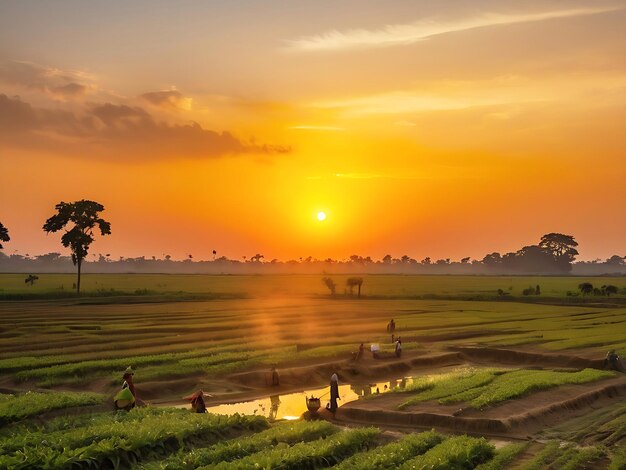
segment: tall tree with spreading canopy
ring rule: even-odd
[[[82,200],[70,203],[61,202],[54,207],[57,213],[48,219],[43,226],[43,230],[48,233],[62,230],[66,231],[61,238],[62,246],[71,248],[73,264],[77,266],[77,294],[80,294],[81,269],[82,261],[86,258],[90,246],[94,239],[94,229],[99,230],[102,236],[111,234],[111,228],[110,223],[99,217],[99,212],[104,211],[104,206],[96,202],[88,200]]]
[[[539,245],[539,247],[552,255],[556,264],[558,269],[562,271],[567,272],[572,269],[572,264],[579,252],[575,249],[578,245],[573,236],[559,233],[550,233],[542,236]]]
[[[10,241],[9,232],[8,234],[8,230],[0,221],[0,242],[6,242]],[[2,243],[0,243],[0,249],[4,248],[3,247]]]

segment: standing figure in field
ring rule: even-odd
[[[196,392],[189,397],[187,397],[191,402],[192,410],[198,413],[206,413],[206,404],[204,398],[204,392],[201,390]]]
[[[339,400],[338,381],[338,377],[336,373],[331,376],[330,383],[330,401],[328,409],[334,414],[338,407],[337,400]]]
[[[395,331],[395,326],[396,328],[395,322],[392,318],[391,320],[387,326],[387,332],[392,333],[392,335]]]
[[[132,367],[128,367],[123,374],[123,380],[122,389],[114,398],[114,403],[117,409],[129,411],[136,406],[137,400],[136,391],[133,380],[134,372]]]
[[[276,366],[272,366],[271,373],[271,385],[274,386],[279,386],[280,384],[279,374],[278,373],[276,369]]]
[[[615,350],[610,350],[607,354],[604,363],[605,368],[621,372],[626,373],[626,368],[623,363],[621,359]]]
[[[402,338],[398,337],[395,344],[395,353],[396,357],[400,358],[401,356],[402,348],[401,339]]]
[[[357,360],[359,360],[363,358],[363,356],[365,348],[363,343],[361,343],[359,347],[359,348],[357,356]]]

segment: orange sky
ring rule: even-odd
[[[0,0],[0,220],[12,234],[4,253],[35,254],[61,250],[58,235],[45,236],[40,227],[57,202],[88,198],[104,204],[113,234],[94,243],[91,252],[125,256],[186,256],[209,259],[212,250],[233,258],[261,253],[267,258],[331,257],[341,259],[350,255],[479,258],[492,251],[507,252],[538,241],[542,234],[555,231],[576,235],[583,260],[625,253],[626,225],[623,215],[626,198],[626,41],[624,35],[626,4],[614,1],[402,1],[228,2],[9,2]],[[315,216],[322,209],[329,217],[322,223]]]

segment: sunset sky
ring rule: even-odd
[[[212,250],[232,258],[263,253],[268,258],[383,256],[482,258],[487,252],[516,250],[553,231],[573,234],[580,243],[581,260],[626,253],[626,2],[537,0],[447,1],[105,1],[0,1],[0,219],[12,235],[3,252],[36,254],[61,250],[58,233],[46,236],[40,228],[58,202],[92,198],[107,207],[103,215],[112,225],[112,236],[96,240],[90,252],[126,256],[164,256],[210,259]],[[318,211],[327,213],[326,221],[318,221]]]

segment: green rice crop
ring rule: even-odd
[[[572,447],[568,448],[560,457],[556,459],[552,465],[552,467],[562,470],[576,470],[586,468],[593,468],[592,464],[606,455],[606,451],[600,447],[591,446],[591,447],[582,448]]]
[[[279,467],[283,470],[298,470],[304,468],[315,468],[332,466],[334,464],[372,444],[381,432],[375,428],[360,428],[343,432],[321,439],[305,443],[299,443],[292,446],[285,444],[279,444],[273,448],[252,454],[247,457],[229,462],[223,462],[214,466],[200,467],[204,469],[230,469],[234,470],[251,469],[267,469]]]
[[[503,370],[490,368],[486,369],[478,369],[469,367],[461,369],[455,372],[447,374],[443,374],[438,377],[417,378],[406,389],[420,391],[419,393],[403,403],[398,407],[402,409],[419,402],[437,399],[443,399],[473,389],[483,386],[493,381],[497,374],[503,373]]]
[[[190,439],[201,439],[205,442],[213,442],[226,436],[252,430],[257,431],[269,427],[267,420],[261,417],[236,415],[226,416],[205,414],[201,415],[182,410],[163,410],[135,409],[128,413],[124,412],[112,413],[96,416],[93,423],[82,427],[48,433],[44,431],[19,434],[0,440],[0,468],[67,468],[73,466],[130,466],[139,460],[156,456],[181,447]]]
[[[399,468],[404,470],[421,469],[439,470],[460,469],[470,469],[490,459],[494,453],[494,447],[488,441],[483,438],[476,438],[465,436],[456,436],[445,440],[441,443],[423,454],[404,463]]]
[[[29,392],[19,395],[0,395],[0,426],[32,416],[38,415],[42,413],[57,409],[81,406],[87,406],[101,404],[104,400],[104,395],[93,393],[61,392],[49,393],[42,393]]]
[[[626,446],[624,446],[617,448],[611,459],[611,464],[610,462],[609,470],[626,470]]]
[[[566,384],[581,384],[615,376],[615,373],[593,369],[585,369],[578,372],[558,372],[547,370],[519,370],[500,375],[476,398],[470,402],[471,406],[480,409],[509,399],[516,398],[531,392],[547,389]]]
[[[410,459],[422,454],[434,447],[443,441],[444,437],[440,434],[433,431],[429,431],[417,434],[410,434],[395,442],[378,447],[370,451],[363,453],[358,453],[344,460],[333,468],[340,470],[346,470],[350,469],[357,470],[365,468],[372,470],[378,469],[383,470],[399,465]]]
[[[564,451],[561,447],[559,441],[549,441],[541,451],[534,456],[532,460],[524,465],[520,470],[542,470],[559,457]]]
[[[416,394],[399,405],[400,410],[420,402],[437,399],[442,404],[450,404],[460,402],[468,402],[472,407],[480,409],[534,392],[568,384],[581,384],[615,376],[614,372],[589,369],[573,372],[546,370],[515,370],[493,369],[477,369],[467,368],[452,373],[418,379],[404,390],[419,390]]]
[[[516,443],[507,445],[495,451],[495,456],[490,460],[477,466],[474,470],[501,470],[507,468],[509,464],[513,462],[513,460],[529,446],[529,443]]]
[[[291,422],[287,421],[278,424],[262,432],[219,443],[209,447],[194,449],[188,452],[179,452],[164,460],[145,464],[140,468],[148,470],[164,470],[193,469],[203,466],[240,459],[246,456],[281,443],[292,445],[299,442],[306,442],[329,436],[339,431],[337,427],[325,421],[317,421],[313,422],[301,421]]]

